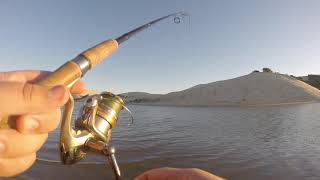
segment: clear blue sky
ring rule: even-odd
[[[319,74],[320,61],[320,1],[316,0],[240,0],[229,1],[221,0],[118,0],[111,1],[103,0],[99,1],[91,0],[57,0],[53,1],[37,0],[20,1],[2,0],[0,7],[0,71],[27,69],[34,69],[53,70],[65,62],[91,46],[103,40],[116,37],[137,26],[164,15],[177,11],[183,10],[191,14],[191,24],[174,24],[172,20],[168,20],[133,38],[121,46],[118,52],[88,73],[84,79],[91,89],[108,90],[116,93],[132,91],[142,91],[154,93],[165,93],[184,89],[202,83],[206,83],[236,77],[264,67],[269,67],[276,71],[296,75]]]

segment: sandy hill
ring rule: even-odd
[[[250,74],[232,79],[205,84],[198,85],[188,89],[163,95],[154,95],[146,93],[127,93],[123,95],[127,102],[138,103],[143,103],[163,105],[201,106],[230,105],[260,105],[283,104],[297,103],[319,101],[320,99],[320,90],[317,89],[293,77],[277,73],[255,72]]]

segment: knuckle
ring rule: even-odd
[[[28,102],[32,102],[32,100],[34,93],[34,85],[32,84],[27,83],[23,84],[21,88],[22,88],[22,97],[23,101]]]
[[[61,113],[60,109],[57,109],[52,111],[29,116],[24,116],[27,118],[23,118],[20,120],[24,121],[27,121],[31,119],[34,119],[38,121],[39,125],[39,127],[31,131],[31,133],[39,133],[37,134],[48,133],[53,131],[58,127],[61,117]],[[21,128],[22,130],[25,123],[26,122],[21,122]],[[19,120],[21,119],[17,119]],[[19,122],[18,123],[19,125]]]

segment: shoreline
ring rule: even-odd
[[[126,103],[127,105],[131,105],[150,106],[164,106],[183,107],[262,107],[281,106],[287,106],[294,105],[309,104],[320,103],[320,101],[314,100],[312,101],[293,102],[284,103],[258,104],[227,104],[223,103],[221,104],[205,105],[191,105],[173,104],[168,104],[162,103],[164,104],[158,103],[160,104],[154,103]]]

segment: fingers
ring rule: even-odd
[[[86,93],[87,90],[86,89],[85,83],[81,81],[78,81],[71,89],[71,93],[78,94],[82,94]]]
[[[45,141],[46,141],[48,134],[31,134],[33,135],[26,134],[22,134],[15,130],[11,129],[1,129],[0,132],[0,158],[12,158],[21,157],[26,155],[31,154],[39,150]]]
[[[13,176],[17,174],[21,173],[28,169],[28,168],[32,166],[32,165],[35,161],[36,157],[35,153],[33,153],[22,157],[7,159],[1,159],[0,157],[0,176],[3,177],[3,176],[8,177]]]
[[[200,180],[224,180],[224,179],[220,177],[205,171],[197,168],[189,168],[185,169],[182,169],[182,170],[184,174],[188,174],[187,178],[188,177],[191,177],[191,179],[198,178]]]
[[[55,129],[59,123],[61,116],[60,107],[66,103],[70,94],[69,90],[65,86],[47,87],[34,84],[40,79],[49,74],[49,72],[39,71],[16,71],[12,72],[0,73],[0,112],[0,118],[10,115],[18,115],[16,121],[16,126],[17,130],[9,129],[0,129],[0,176],[11,176],[22,172],[29,168],[35,161],[35,153],[39,150],[46,140],[48,135],[47,133]],[[84,83],[79,81],[73,86],[72,91],[73,93],[82,94],[86,91]]]
[[[33,115],[23,115],[18,117],[16,121],[16,127],[18,131],[25,134],[28,133],[47,133],[53,131],[58,125],[60,121],[61,117],[61,109],[57,109],[46,113],[41,113]]]
[[[35,84],[37,81],[50,74],[52,72],[47,71],[29,70],[26,70],[22,71],[16,71],[4,72],[0,72],[0,82],[19,82],[23,83],[27,82]],[[79,81],[72,87],[71,92],[77,94],[82,94],[86,93],[86,90],[85,83],[81,81]]]
[[[24,70],[22,71],[16,71],[4,72],[0,72],[0,82],[20,82],[25,83],[23,82],[35,83],[39,80],[46,76],[50,74],[52,72],[47,71],[29,70]],[[85,83],[81,81],[78,81],[73,87],[72,89],[72,93],[81,94],[85,92]]]
[[[169,168],[165,167],[165,168],[152,169],[135,178],[135,180],[186,180],[190,179],[205,180],[223,180],[223,178],[219,177],[207,172],[200,169],[194,168],[183,169],[175,168]]]
[[[64,86],[58,86],[51,88],[28,83],[10,82],[0,82],[0,97],[1,101],[6,103],[0,103],[0,109],[2,114],[8,114],[13,115],[31,113],[47,112],[48,110],[55,109],[65,104],[69,97],[69,93],[68,89]]]
[[[45,71],[29,70],[25,70],[23,71],[16,71],[4,72],[0,72],[0,83],[1,81],[4,82],[4,81],[11,82],[23,82],[34,81],[45,76],[46,75],[47,75],[51,72]]]
[[[176,173],[177,169],[176,168],[172,168],[164,167],[166,168],[161,168],[149,170],[150,171],[145,172],[139,176],[134,179],[136,180],[167,180],[171,179],[173,180],[177,174]],[[178,178],[175,180],[179,180]]]

